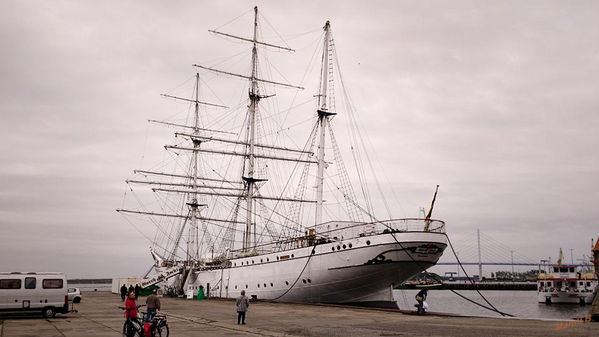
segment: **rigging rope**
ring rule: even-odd
[[[484,300],[488,305],[489,303],[490,308],[484,305],[467,298],[461,294],[452,289],[447,289],[455,294],[475,304],[487,309],[498,313],[503,316],[516,317],[508,313],[503,312],[494,307],[478,289],[475,285],[475,287],[476,291]],[[473,280],[469,276],[465,270],[465,269],[459,260],[449,237],[446,233],[440,233],[445,236],[458,263],[471,284],[476,285]],[[406,253],[410,258],[423,272],[427,273],[425,268],[417,261],[414,258],[410,253]],[[396,242],[404,251],[408,251],[398,240],[393,233],[392,236]],[[387,224],[375,218],[376,222],[377,222],[388,228],[389,230],[393,230],[393,228]],[[363,212],[367,213],[368,212],[357,204],[356,203],[356,207],[360,208]],[[442,280],[436,279],[438,281],[442,284]],[[369,215],[374,218],[374,215]]]
[[[305,265],[304,266],[298,276],[292,284],[289,289],[287,289],[284,293],[277,297],[271,300],[275,301],[279,299],[285,295],[290,291],[292,290],[295,285],[299,280],[303,274],[313,255],[315,255],[315,248],[317,244],[317,240],[312,247],[312,249],[310,255],[309,255]]]

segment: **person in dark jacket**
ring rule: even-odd
[[[134,287],[135,299],[137,300],[141,290],[141,286],[140,288],[139,284],[136,284],[135,289]]]
[[[245,292],[243,289],[241,292],[241,296],[237,298],[236,303],[236,308],[238,315],[238,320],[237,324],[245,324],[245,320],[246,312],[249,306],[249,301],[248,297],[245,296]]]
[[[120,289],[120,292],[122,300],[123,301],[125,301],[125,299],[127,295],[127,288],[125,284],[124,283]]]
[[[418,314],[424,314],[425,312],[425,310],[423,306],[427,296],[427,289],[421,289],[415,297],[418,303],[417,306],[418,310]]]
[[[161,306],[160,301],[157,295],[157,289],[153,289],[152,291],[152,295],[148,296],[146,300],[147,311],[146,318],[145,320],[149,322],[160,308]]]

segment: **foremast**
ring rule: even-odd
[[[324,28],[325,35],[324,38],[324,46],[323,48],[320,87],[318,98],[318,107],[317,111],[318,115],[319,133],[318,151],[317,178],[316,206],[315,225],[322,223],[324,178],[325,163],[325,144],[326,140],[325,135],[330,116],[337,114],[333,111],[334,107],[332,97],[329,93],[329,83],[332,83],[333,67],[332,58],[333,54],[330,27],[330,22],[326,21]]]

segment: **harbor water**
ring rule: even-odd
[[[110,292],[111,290],[111,285],[109,282],[108,284],[104,283],[68,283],[68,287],[71,288],[79,288],[81,292],[86,292],[90,291],[95,292],[99,291],[102,292]]]
[[[568,320],[574,318],[583,317],[590,312],[591,305],[582,306],[577,304],[556,304],[548,305],[537,302],[537,291],[486,290],[481,292],[489,302],[499,310],[520,318],[524,318]],[[448,290],[430,289],[428,293],[427,302],[429,306],[429,311],[474,316],[489,316],[496,317],[501,315],[471,303]],[[401,309],[415,309],[415,297],[419,290],[398,290],[394,290],[394,296]],[[460,294],[481,304],[488,305],[478,294],[475,290],[458,290]]]

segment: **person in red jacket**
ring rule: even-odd
[[[138,315],[137,306],[135,300],[135,292],[129,292],[128,297],[125,302],[125,318],[127,319],[126,324],[127,328],[125,332],[126,337],[131,337],[135,335],[136,331],[142,331],[142,325],[138,319]]]
[[[125,302],[125,315],[126,319],[133,319],[137,320],[138,316],[137,307],[135,300],[135,293],[131,291],[128,295],[128,297]]]

